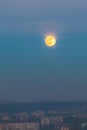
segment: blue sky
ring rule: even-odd
[[[87,4],[87,0],[72,0],[74,1],[66,0],[43,0],[45,1],[37,0],[31,0],[33,1],[25,0],[6,0],[4,1],[0,1],[0,101],[6,100],[25,101],[51,100],[59,100],[59,101],[63,100],[70,101],[87,101],[87,93],[86,95],[87,87],[87,16],[86,18],[87,10],[86,6]],[[51,48],[46,47],[44,43],[44,39],[46,34],[50,34],[51,33],[57,36],[57,43],[55,47]]]

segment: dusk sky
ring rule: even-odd
[[[87,101],[87,0],[0,0],[0,101],[9,100],[25,102],[46,100],[59,101]],[[44,41],[46,34],[51,34],[55,35],[57,39],[57,44],[53,47],[47,47]]]

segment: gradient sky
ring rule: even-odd
[[[50,100],[57,101],[87,101],[87,0],[42,0],[0,0],[0,101],[8,100],[21,101],[25,102],[30,101]],[[51,33],[57,36],[57,43],[55,47],[50,48],[45,46],[44,41],[45,35]]]

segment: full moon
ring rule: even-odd
[[[56,40],[55,36],[50,35],[46,37],[45,40],[45,44],[50,47],[52,47],[56,44]]]

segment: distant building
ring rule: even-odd
[[[49,125],[49,117],[44,116],[44,117],[41,118],[41,126],[48,125]]]
[[[87,122],[83,123],[81,125],[82,130],[87,130]]]
[[[6,121],[10,120],[10,116],[6,115],[5,115],[1,117],[1,120]]]
[[[0,130],[39,130],[39,124],[37,123],[0,123]]]
[[[27,113],[20,113],[16,114],[16,116],[20,121],[24,121],[29,119],[29,117]]]
[[[61,127],[61,130],[71,130],[70,126],[64,125]]]
[[[63,117],[61,116],[53,116],[55,117],[50,117],[50,124],[57,125],[63,122]]]
[[[79,116],[75,116],[74,118],[73,127],[74,130],[81,130],[81,126],[80,117]]]
[[[45,116],[45,112],[43,111],[37,111],[32,114],[37,117],[41,117]]]

